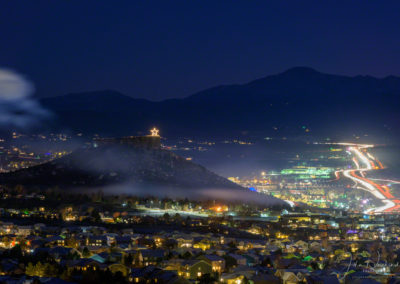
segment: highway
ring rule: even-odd
[[[369,153],[367,149],[373,147],[373,145],[366,145],[348,144],[348,151],[353,157],[353,161],[357,169],[351,169],[339,171],[335,173],[337,179],[340,179],[340,173],[342,173],[344,177],[353,181],[354,183],[353,187],[362,189],[369,192],[376,198],[380,200],[384,205],[382,206],[368,209],[363,213],[370,214],[378,214],[396,212],[400,212],[400,200],[395,198],[391,193],[386,180],[370,179],[366,178],[366,172],[376,170],[383,169],[384,167],[381,162]],[[400,182],[389,180],[393,183],[400,183]],[[377,183],[384,181],[386,184]],[[343,145],[347,144],[342,143]]]

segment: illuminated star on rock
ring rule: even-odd
[[[159,130],[158,129],[154,127],[154,128],[150,130],[151,134],[151,136],[159,136]]]

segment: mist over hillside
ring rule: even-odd
[[[167,150],[121,145],[100,145],[102,146],[81,148],[63,157],[44,164],[13,172],[0,174],[0,183],[9,186],[23,185],[24,187],[41,189],[54,188],[72,192],[87,191],[102,191],[106,194],[125,194],[143,196],[153,196],[177,198],[210,199],[215,199],[227,201],[254,202],[265,205],[274,203],[281,204],[282,200],[252,192],[218,175]]]

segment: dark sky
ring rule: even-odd
[[[147,1],[55,0],[43,1],[28,0],[24,1],[1,1],[0,6],[0,67],[8,67],[26,75],[35,83],[38,96],[52,96],[72,92],[106,89],[114,89],[135,97],[142,97],[154,100],[186,96],[200,90],[220,84],[242,83],[267,75],[277,73],[294,66],[309,66],[324,72],[349,75],[366,74],[377,76],[400,75],[400,1],[298,1],[203,1]]]

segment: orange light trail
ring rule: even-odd
[[[352,158],[357,168],[356,170],[342,170],[344,177],[352,179],[355,182],[361,185],[361,188],[369,192],[384,203],[384,206],[369,209],[364,212],[367,214],[373,213],[392,212],[400,212],[400,200],[391,194],[390,189],[387,185],[379,184],[365,177],[364,172],[372,170],[378,170],[384,168],[383,164],[377,159],[367,152],[367,148],[374,147],[372,146],[351,145],[348,150],[357,156]],[[358,160],[364,165],[361,168]],[[340,176],[339,173],[335,173],[336,177]]]

